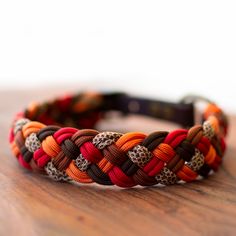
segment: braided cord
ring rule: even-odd
[[[140,132],[121,133],[108,131],[100,132],[92,128],[102,116],[103,106],[103,95],[96,93],[82,93],[76,96],[66,96],[53,101],[42,104],[31,104],[24,112],[17,114],[10,131],[10,142],[12,151],[22,166],[28,169],[47,175],[57,181],[74,181],[82,183],[90,183],[94,182],[104,185],[115,185],[126,188],[132,187],[136,185],[147,186],[158,184],[168,185],[177,183],[181,181],[190,182],[201,176],[206,177],[211,170],[216,171],[220,165],[225,151],[225,145],[224,138],[227,132],[227,119],[221,109],[213,103],[208,104],[203,115],[203,124],[194,126],[189,129],[179,129],[171,132],[157,131],[147,135]]]

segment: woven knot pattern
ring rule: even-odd
[[[100,132],[91,128],[101,117],[100,109],[102,102],[102,94],[85,93],[73,97],[68,96],[48,103],[32,106],[23,113],[19,113],[13,123],[10,135],[10,140],[12,151],[22,166],[30,170],[38,171],[47,175],[56,181],[74,181],[82,183],[90,183],[94,182],[104,185],[115,185],[126,188],[137,185],[146,186],[158,184],[168,185],[177,183],[181,181],[190,182],[201,176],[206,177],[211,170],[216,171],[220,165],[225,151],[225,145],[224,138],[227,132],[227,119],[222,110],[214,104],[209,104],[203,115],[204,121],[203,125],[196,125],[188,129],[180,129],[169,132],[157,131],[147,134],[139,132],[129,132],[124,134],[110,131]],[[85,128],[61,127],[62,124],[71,124],[77,127],[89,127]],[[61,117],[61,112],[65,112],[65,116]],[[81,117],[78,122],[77,117]]]

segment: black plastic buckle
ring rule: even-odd
[[[184,127],[190,127],[194,125],[194,102],[186,103],[182,101],[178,103],[169,102],[158,100],[154,100],[146,98],[142,98],[128,95],[124,93],[112,93],[104,95],[104,99],[106,106],[106,110],[116,110],[120,111],[124,114],[138,114],[156,118],[180,124]]]

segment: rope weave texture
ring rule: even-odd
[[[212,170],[216,172],[222,162],[226,146],[224,139],[227,133],[228,121],[222,110],[215,103],[209,103],[203,114],[203,123],[195,125],[188,129],[180,129],[169,132],[161,131],[156,131],[147,135],[140,132],[129,132],[124,134],[110,131],[100,132],[92,128],[104,113],[103,93],[97,93],[85,92],[75,96],[67,96],[41,104],[33,103],[23,112],[17,114],[10,131],[10,143],[12,151],[21,165],[30,170],[47,175],[57,181],[74,181],[82,183],[90,183],[94,182],[104,185],[115,185],[126,188],[132,187],[136,185],[147,186],[159,184],[168,185],[177,183],[181,181],[190,182],[200,177],[206,177]]]

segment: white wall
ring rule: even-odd
[[[128,1],[88,1],[61,1],[57,0],[23,1],[0,0],[0,89],[22,88],[42,85],[76,83],[78,87],[90,84],[96,88],[104,87],[116,89],[123,88],[132,92],[145,94],[152,96],[161,96],[173,98],[192,92],[205,95],[215,100],[228,110],[236,112],[236,65],[236,1]]]

